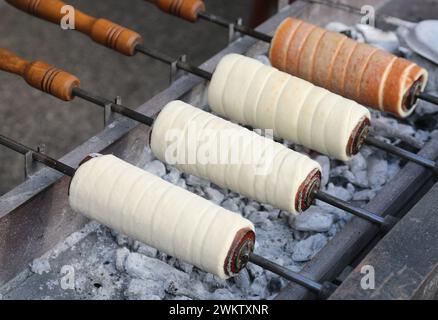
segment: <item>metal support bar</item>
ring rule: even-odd
[[[181,55],[181,56],[170,64],[170,85],[175,82],[178,78],[186,74],[188,72],[186,71],[181,69],[177,66],[181,63],[187,63],[187,56],[185,55]]]
[[[33,155],[31,151],[27,152],[26,152],[24,156],[24,173],[25,179],[28,179],[35,171],[35,163],[33,159]]]
[[[230,23],[228,27],[229,29],[229,31],[228,42],[231,43],[235,41],[239,38],[242,37],[242,32],[241,34],[238,30],[237,32],[238,27],[243,25],[243,19],[239,17],[234,23]]]
[[[37,171],[41,169],[41,164],[35,161],[33,157],[33,151],[29,151],[25,153],[24,158],[24,173],[25,179],[27,179],[34,175]],[[37,151],[39,153],[45,154],[46,150],[46,146],[43,144],[39,145],[38,144]]]
[[[109,103],[104,106],[104,125],[105,127],[109,125],[114,119],[114,115],[112,111],[112,105],[113,104]]]

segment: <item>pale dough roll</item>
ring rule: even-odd
[[[182,171],[207,179],[220,186],[254,199],[274,206],[292,213],[298,213],[306,209],[309,204],[307,200],[312,198],[310,187],[314,184],[318,185],[321,171],[319,164],[306,156],[293,151],[278,143],[272,141],[237,125],[180,101],[174,101],[165,106],[158,116],[153,127],[151,141],[151,147],[156,157],[175,166]],[[174,163],[174,158],[168,158],[175,155],[174,149],[180,154],[188,153],[187,150],[195,151],[198,155],[205,151],[210,155],[219,153],[223,156],[227,154],[224,161],[209,161],[203,162],[199,159],[193,163]],[[218,138],[217,140],[202,140],[209,135]],[[218,142],[222,142],[220,152],[218,152]],[[182,148],[175,148],[176,145]],[[180,159],[185,157],[176,157]]]
[[[224,268],[231,248],[238,232],[244,229],[254,230],[253,224],[239,215],[224,209],[202,198],[157,177],[111,155],[105,155],[87,161],[79,167],[71,182],[69,197],[70,204],[72,208],[90,218],[130,236],[157,249],[194,265],[206,271],[224,278],[230,277],[225,272]]]
[[[287,18],[278,28],[271,44],[270,57],[273,66],[293,75],[304,79],[348,98],[353,99],[362,104],[402,117],[406,117],[414,111],[416,105],[414,97],[416,88],[420,91],[425,89],[428,78],[427,71],[414,63],[395,56],[371,45],[356,42],[341,34],[327,31],[321,28],[297,19]],[[319,34],[324,33],[323,37],[318,41]],[[308,71],[312,68],[312,72]]]
[[[222,67],[225,69],[226,67],[226,70],[220,74],[219,73],[216,77],[216,86],[219,89],[213,92],[208,92],[209,98],[209,100],[216,104],[220,105],[223,98],[223,95],[224,89],[228,82],[228,76],[231,71],[232,71],[234,66],[240,58],[238,55],[231,55],[233,56],[229,56],[228,63]],[[223,114],[223,109],[222,112]]]
[[[257,128],[273,129],[275,136],[289,140],[341,160],[348,160],[356,151],[352,151],[352,145],[358,136],[357,128],[370,119],[370,113],[366,108],[352,101],[315,86],[304,80],[291,76],[272,67],[266,66],[254,59],[235,54],[224,56],[218,65],[212,79],[209,89],[209,103],[212,110],[221,115],[234,121]]]
[[[230,73],[225,84],[221,101],[224,100],[224,107],[227,107],[226,112],[232,118],[242,119],[251,114],[254,114],[251,112],[244,112],[247,110],[244,106],[247,101],[246,97],[250,89],[255,83],[246,82],[247,77],[253,78],[258,74],[266,72],[264,66],[259,64],[257,60],[251,59],[249,60],[245,59],[239,63],[236,62],[235,67],[230,70]],[[235,86],[228,80],[231,76],[242,84],[239,86]],[[236,60],[242,60],[242,57],[236,57]],[[249,75],[245,73],[249,71]]]

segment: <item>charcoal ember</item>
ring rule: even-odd
[[[299,242],[296,244],[292,257],[292,259],[297,262],[304,262],[308,261],[322,249],[326,245],[328,240],[324,235],[319,233],[311,236],[306,239]]]
[[[125,246],[124,248],[118,249],[116,252],[116,263],[115,265],[117,270],[120,271],[125,271],[125,263],[127,258],[130,253],[130,252]]]
[[[295,217],[291,225],[294,229],[302,231],[306,231],[325,232],[329,230],[334,222],[333,216],[327,213],[322,209],[318,207],[313,206],[305,212]]]
[[[229,198],[222,202],[221,206],[224,208],[233,212],[239,212],[240,210],[240,208],[238,202],[239,202],[238,199],[234,198]]]
[[[164,299],[165,295],[165,291],[162,285],[151,279],[147,280],[133,278],[129,283],[128,287],[125,292],[125,297],[129,300],[160,300]]]
[[[155,160],[153,161],[148,163],[144,166],[144,170],[145,170],[154,175],[160,177],[164,177],[166,174],[166,168],[164,164],[160,161],[159,160]]]
[[[225,195],[216,189],[215,189],[211,187],[205,187],[204,190],[207,197],[207,199],[208,199],[217,204],[220,205],[225,198]]]

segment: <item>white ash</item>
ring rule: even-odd
[[[41,275],[44,273],[49,273],[51,270],[50,264],[48,258],[47,258],[41,257],[43,258],[36,259],[33,261],[30,267],[32,272]]]
[[[155,281],[151,280],[143,280],[135,278],[131,280],[125,293],[131,300],[162,300],[165,296],[165,292],[162,286]]]
[[[126,260],[130,253],[130,251],[125,247],[122,248],[117,250],[116,252],[115,265],[117,270],[122,272],[125,271],[125,264]]]
[[[327,244],[327,237],[321,234],[315,234],[297,243],[294,249],[294,252],[292,256],[292,259],[297,262],[303,262],[308,261],[317,253]]]
[[[375,197],[377,191],[368,189],[365,189],[354,193],[353,196],[353,200],[358,201],[369,201]]]
[[[225,199],[225,195],[220,191],[219,190],[212,187],[205,187],[204,190],[207,197],[207,199],[208,199],[217,204],[221,204],[224,199]]]
[[[160,161],[158,160],[154,160],[151,162],[147,163],[144,169],[150,173],[155,175],[159,177],[164,177],[166,174],[166,168],[164,164]]]
[[[188,175],[187,175],[185,180],[187,185],[191,186],[192,187],[208,187],[212,184],[210,182],[206,180],[190,174]]]
[[[361,34],[364,39],[364,41],[375,46],[395,54],[399,53],[400,42],[396,34],[392,32],[385,32],[381,30],[375,28],[369,25],[360,24],[355,25],[355,29]]]
[[[290,224],[295,230],[304,231],[326,232],[330,229],[334,222],[333,215],[327,213],[324,209],[314,206],[309,209],[305,212],[297,216],[292,218]]]
[[[322,155],[320,155],[314,158],[321,166],[322,170],[322,178],[321,182],[322,186],[326,186],[329,180],[330,174],[330,167],[331,169],[330,161],[329,157]]]
[[[239,199],[237,198],[229,198],[222,202],[221,206],[228,210],[235,212],[239,212],[240,210],[239,203]]]
[[[382,116],[372,118],[372,133],[381,137],[388,137],[394,139],[398,139],[416,148],[421,148],[428,139],[428,137],[424,138],[424,137],[420,140],[415,137],[416,131],[411,125],[403,124],[399,123],[397,120],[390,118],[386,118]]]
[[[374,158],[370,158],[367,162],[369,181],[371,188],[376,189],[380,187],[386,183],[388,176],[388,162],[384,159]]]

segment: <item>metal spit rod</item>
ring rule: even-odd
[[[73,177],[76,171],[77,170],[73,168],[46,155],[42,153],[32,149],[2,135],[0,135],[0,144],[1,144],[23,155],[25,155],[30,152],[33,159],[68,176]]]
[[[85,90],[78,87],[74,87],[72,93],[75,96],[81,98],[99,106],[104,107],[110,105],[112,110],[113,111],[123,115],[136,121],[144,124],[148,126],[153,126],[154,119],[132,109],[127,107],[120,104],[117,104],[109,100],[95,95]]]
[[[163,53],[153,49],[144,47],[143,45],[138,45],[135,47],[135,51],[143,54],[157,60],[170,65],[176,62],[177,68],[198,76],[208,81],[212,79],[213,74],[209,72],[199,68],[193,65],[181,60],[175,59]]]
[[[315,198],[319,200],[346,211],[352,213],[352,214],[361,218],[380,225],[385,225],[388,221],[383,217],[369,211],[365,209],[354,206],[349,203],[320,190],[315,192]],[[392,224],[392,221],[389,223]]]
[[[366,143],[371,146],[378,147],[376,148],[382,149],[390,153],[398,156],[402,158],[413,162],[432,170],[436,173],[438,173],[438,167],[436,162],[432,160],[427,159],[419,155],[414,153],[390,144],[384,142],[374,137],[368,136],[366,139]]]

